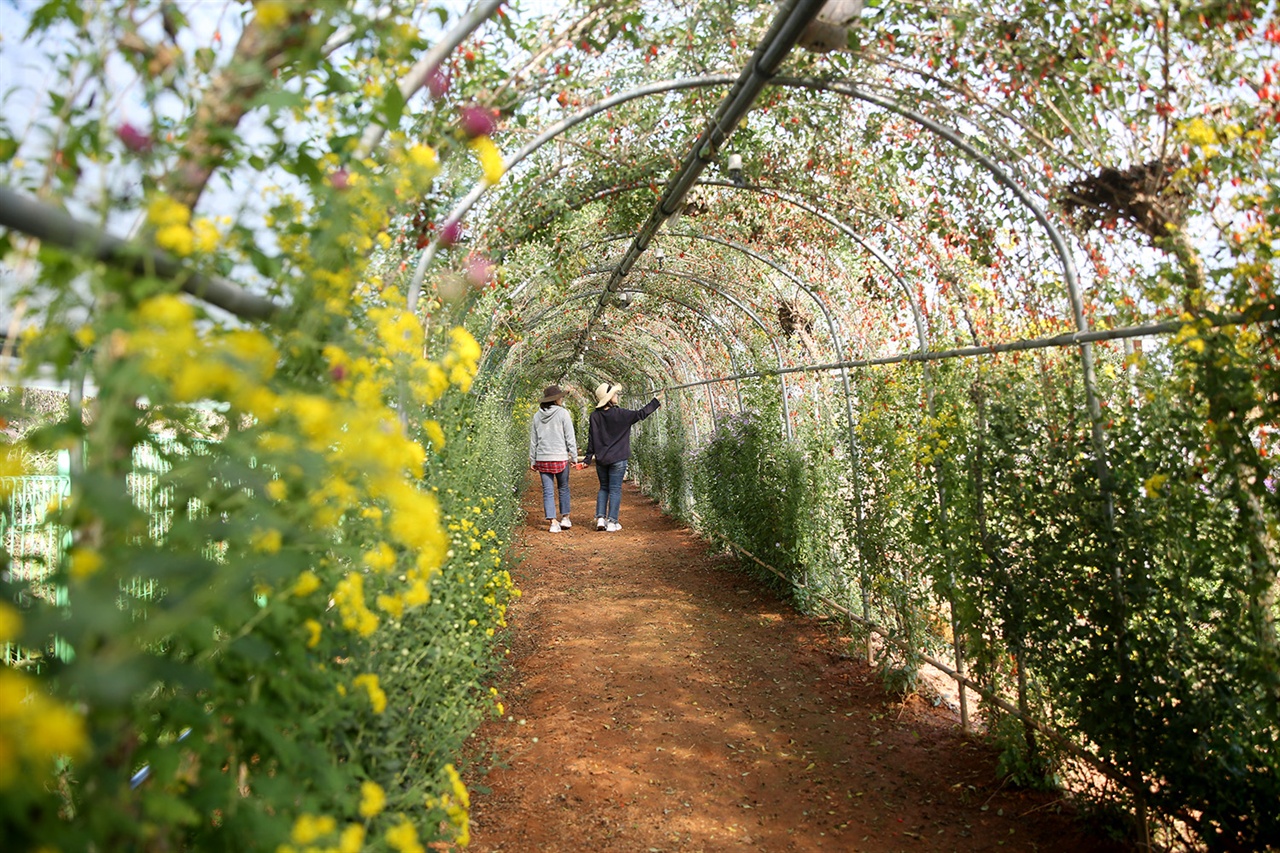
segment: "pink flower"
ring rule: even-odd
[[[487,283],[492,273],[494,266],[490,260],[482,255],[475,254],[469,257],[466,266],[466,274],[473,287],[479,288]]]
[[[462,235],[462,226],[460,221],[456,220],[451,220],[443,225],[440,231],[439,243],[446,248],[452,246],[460,240]]]
[[[349,185],[349,174],[345,168],[340,168],[331,174],[330,178],[330,182],[334,189],[341,191],[346,189]]]
[[[345,368],[341,365],[336,365],[331,368],[330,373],[331,376],[335,382],[342,382],[345,377]]]
[[[441,99],[449,90],[451,81],[449,73],[437,65],[429,71],[427,79],[427,87],[433,99]]]
[[[495,128],[493,113],[487,109],[474,105],[462,108],[461,113],[461,126],[464,132],[468,137],[473,138],[491,135]]]
[[[128,149],[136,153],[145,153],[151,151],[153,144],[151,136],[139,130],[129,123],[123,123],[117,130],[118,137]]]

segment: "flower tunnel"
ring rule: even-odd
[[[456,767],[468,735],[503,703],[491,682],[515,589],[505,565],[520,513],[527,422],[544,385],[562,384],[581,436],[600,381],[622,383],[629,408],[660,396],[664,406],[636,432],[632,476],[645,493],[805,610],[842,619],[890,688],[911,692],[939,672],[962,723],[1001,745],[1003,769],[1021,783],[1059,785],[1124,818],[1143,843],[1166,849],[1261,849],[1280,843],[1280,658],[1278,586],[1276,231],[1280,226],[1280,23],[1272,4],[880,4],[847,0],[762,2],[476,3],[105,0],[89,10],[55,0],[23,13],[24,37],[0,43],[13,95],[0,122],[0,243],[5,297],[2,494],[0,825],[24,850],[227,846],[411,850],[421,839],[467,844],[468,791]]]

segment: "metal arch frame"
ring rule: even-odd
[[[674,340],[679,342],[677,346],[689,361],[695,361],[693,352],[689,349],[682,338],[675,336]],[[522,347],[518,345],[508,349],[508,355],[515,351],[519,359],[524,360],[524,352],[531,352],[536,349],[531,346]],[[549,335],[545,337],[548,350],[571,332],[564,332],[559,335]],[[652,329],[642,326],[637,329],[657,342],[659,339]],[[675,372],[671,364],[664,358],[659,360],[660,364],[671,373]],[[668,340],[662,342],[668,349],[672,349],[672,341]],[[618,339],[611,334],[607,340],[614,341]]]
[[[776,359],[781,371],[783,363],[781,351],[774,337],[757,314],[751,308],[736,297],[722,290],[713,281],[688,273],[646,267],[642,272],[675,277],[690,281],[725,299],[743,311],[760,329],[774,350]],[[789,403],[787,397],[787,387],[784,374],[780,372],[778,375],[781,386],[782,416],[784,423],[784,435],[789,441],[794,437],[791,423]],[[589,334],[589,327],[583,334]]]
[[[657,359],[666,369],[671,375],[675,375],[677,372],[675,368],[675,362],[669,362],[666,358],[662,357],[651,347],[645,344],[644,348],[657,358]],[[718,424],[718,418],[716,413],[713,394],[711,393],[710,386],[707,386],[707,394],[708,406],[711,413],[713,424]],[[687,342],[681,335],[675,333],[674,339],[685,343],[684,349],[688,358],[690,363],[697,361],[693,356],[693,351],[688,347]],[[655,336],[652,330],[642,325],[637,327],[637,331],[643,332],[648,336],[655,338],[655,342],[659,342]],[[730,355],[730,363],[733,364],[737,363],[733,360],[731,347],[726,342],[725,346]],[[594,295],[594,292],[584,294],[580,294],[570,299],[580,299]],[[610,334],[608,339],[612,342],[619,341],[616,337]],[[645,373],[647,379],[652,387],[656,387],[651,378]],[[739,390],[738,398],[740,411],[742,407],[741,395]],[[539,320],[551,310],[549,308],[540,315]],[[671,341],[660,341],[665,345],[669,346]],[[669,297],[665,297],[672,301],[678,301],[673,298]],[[715,322],[713,318],[700,315]],[[511,347],[508,352],[515,349],[517,347]],[[696,310],[682,302],[684,304],[696,312]]]
[[[680,370],[679,368],[688,366],[676,360],[670,360],[662,352],[643,342],[634,342],[649,353],[654,360],[663,366],[669,375],[674,376],[683,371],[688,379],[688,370]],[[718,428],[719,422],[714,403],[714,397],[708,385],[706,391],[707,404],[711,419],[713,429]],[[696,413],[690,410],[690,423],[693,430],[695,443],[700,443],[700,439]],[[640,371],[652,393],[656,393],[657,385],[648,371]],[[608,342],[621,347],[624,343],[614,336],[609,334]],[[698,383],[689,383],[688,389],[675,389],[686,390],[693,396],[693,389]],[[642,326],[640,330],[652,337],[654,332]],[[626,361],[620,357],[620,361]]]
[[[876,261],[882,265],[903,291],[907,305],[913,316],[921,351],[928,351],[928,325],[913,297],[909,286],[899,273],[891,260],[877,247],[867,242],[856,230],[833,214],[804,199],[799,199],[772,188],[755,185],[740,186],[717,180],[702,180],[697,183],[701,186],[715,186],[755,192],[771,196],[806,211],[828,223],[868,252]],[[586,204],[604,197],[647,188],[645,184],[621,184],[597,193],[582,203]],[[683,232],[668,232],[675,236],[683,236],[700,239],[699,235]],[[598,241],[628,239],[625,235]]]
[[[528,366],[524,363],[529,361],[529,356],[535,354],[531,348],[523,348],[518,352],[512,353],[513,359],[504,361],[513,369],[498,372],[498,376],[506,378],[502,382],[504,386],[508,388],[509,396],[512,383],[521,375],[528,372]],[[674,375],[677,371],[675,362],[670,362],[647,344],[642,345],[651,354],[657,363]],[[652,379],[647,372],[642,370],[636,374],[643,377],[652,384]],[[619,357],[618,364],[625,363],[626,359]],[[514,366],[511,361],[518,362]],[[610,342],[614,342],[611,337]],[[551,343],[555,343],[554,339]]]
[[[1085,311],[1074,262],[1065,239],[1025,188],[1012,179],[996,162],[973,146],[960,132],[885,98],[859,89],[851,83],[823,81],[811,78],[773,78],[776,85],[827,91],[854,98],[881,108],[919,125],[962,151],[989,173],[1025,207],[1045,232],[1062,266],[1063,277],[1078,333],[1086,334],[1091,331]],[[1095,469],[1106,500],[1109,518],[1114,516],[1111,477],[1091,343],[1082,340],[1079,349],[1095,454]]]
[[[723,74],[663,81],[639,87],[607,97],[552,125],[503,161],[503,173],[507,173],[547,143],[576,126],[620,104],[646,96],[674,91],[733,84],[740,76]],[[423,251],[411,280],[406,299],[409,311],[415,309],[427,268],[439,249],[440,239],[438,234]],[[489,184],[481,180],[451,209],[443,221],[458,221],[469,212],[489,188]]]
[[[945,140],[983,167],[1025,207],[1046,232],[1063,268],[1063,275],[1078,331],[1086,334],[1089,329],[1073,261],[1064,239],[1030,195],[997,164],[979,151],[957,131],[890,100],[858,89],[852,83],[835,83],[809,78],[771,78],[795,40],[794,24],[816,12],[819,4],[798,0],[804,8],[797,15],[791,3],[784,7],[714,118],[688,156],[680,173],[673,178],[623,261],[615,269],[608,289],[614,289],[657,229],[672,214],[709,159],[747,111],[770,78],[777,85],[824,91],[855,98],[906,118]],[[1114,503],[1091,344],[1083,340],[1079,349],[1095,454],[1095,467],[1111,518],[1114,514]],[[708,77],[652,85],[616,95],[554,125],[503,164],[505,172],[549,140],[612,105],[650,93],[712,85],[725,79]],[[438,236],[421,256],[410,285],[407,303],[414,311],[426,269],[439,246]],[[462,218],[489,186],[482,181],[450,212],[449,220]],[[775,61],[760,69],[762,56]],[[582,334],[589,334],[595,313]],[[921,348],[927,352],[927,343],[922,339]]]
[[[744,254],[768,266],[787,278],[809,296],[821,310],[831,335],[835,352],[841,354],[845,351],[835,320],[826,304],[813,292],[799,276],[783,265],[741,244],[709,235],[667,231],[672,238],[696,239],[716,243]],[[857,441],[851,389],[847,367],[840,366],[840,375],[845,398],[850,460],[854,476],[859,476],[861,453]],[[620,240],[626,237],[608,237],[598,241],[593,241],[591,246]],[[740,411],[742,406],[739,380],[734,379],[738,392]],[[892,267],[885,264],[891,274],[897,276]],[[903,281],[904,292],[911,296]],[[877,259],[884,263],[883,257],[877,254]],[[858,510],[859,517],[862,511],[859,505]],[[914,315],[915,306],[911,302]]]
[[[715,399],[713,393],[706,393],[706,400],[711,419],[713,430],[718,428],[719,420],[715,405]],[[669,364],[666,360],[661,358],[659,353],[646,344],[642,344],[643,348],[648,350],[650,354],[658,358],[667,368],[671,375],[676,375],[675,365],[680,363],[675,360]],[[656,394],[659,387],[650,375],[645,373],[652,394]],[[693,426],[696,440],[698,435],[696,416],[691,411],[691,422]],[[621,345],[623,342],[610,333],[607,337],[610,342]],[[652,337],[654,332],[642,326],[639,330],[643,331]],[[680,365],[685,368],[685,374],[689,372],[688,365]],[[706,388],[710,392],[710,385]]]
[[[654,297],[678,304],[690,310],[697,316],[713,325],[721,336],[721,344],[725,349],[731,367],[737,372],[737,359],[729,342],[737,340],[728,329],[715,317],[700,310],[697,306],[668,294],[634,288],[620,288],[618,292],[638,293]],[[567,296],[556,306],[549,307],[533,317],[526,324],[526,328],[533,328],[551,311],[570,302],[598,296],[598,291],[591,290],[581,293]],[[740,412],[745,408],[742,398],[740,384],[735,381],[736,395]]]
[[[701,312],[693,305],[665,294],[655,294],[630,288],[627,292],[647,293],[687,307],[699,316],[711,322],[724,336],[722,343],[728,355],[730,365],[736,368],[737,362],[729,342],[734,338],[715,318]],[[567,297],[561,304],[588,298],[599,295],[595,290]],[[553,309],[549,307],[531,320],[530,328],[535,326]],[[736,394],[740,411],[744,408],[739,382],[735,381]],[[715,419],[714,399],[709,393],[708,399],[712,412],[714,422]],[[652,335],[647,326],[639,325],[638,329]],[[682,340],[683,336],[677,333],[673,336],[678,340]],[[692,351],[686,346],[685,351],[692,356]]]
[[[915,111],[902,107],[890,100],[859,89],[852,84],[807,78],[772,77],[773,85],[830,92],[857,99],[894,113],[930,131],[963,152],[985,169],[1025,207],[1046,233],[1063,267],[1063,274],[1078,331],[1086,334],[1089,330],[1074,264],[1064,238],[1027,192],[996,163],[977,149],[958,132]],[[680,89],[705,87],[730,81],[727,74],[653,84],[613,96],[557,123],[504,162],[505,172],[550,140],[596,114],[617,104],[650,94]],[[1086,342],[1079,344],[1087,402],[1091,417],[1098,473],[1105,491],[1109,492],[1110,478],[1091,345]],[[408,299],[410,311],[415,307],[425,270],[439,245],[437,237],[426,249],[415,271]],[[482,181],[449,213],[448,220],[460,218],[477,202],[488,186]],[[659,203],[646,229],[650,238],[660,223],[656,215],[667,207],[669,192]],[[629,255],[637,255],[649,244],[643,233],[636,237]],[[700,151],[696,147],[689,160],[690,172]],[[791,11],[787,9],[780,13],[774,27]],[[770,37],[761,46],[777,47]],[[625,272],[621,265],[615,271],[619,280]],[[749,102],[742,106],[744,111],[750,107]],[[698,175],[693,174],[690,186]],[[666,209],[667,217],[674,212]]]
[[[716,322],[717,328],[723,330],[715,319],[698,311],[695,307],[669,296],[663,295],[660,297],[672,301],[679,302],[697,313],[706,319]],[[531,319],[528,328],[536,327],[555,307],[548,307]],[[597,295],[595,291],[588,291],[583,293],[573,295],[565,298],[560,304],[579,300]],[[726,349],[730,354],[730,364],[735,364],[731,349],[726,342]],[[677,334],[675,337],[678,340],[686,340],[683,336]],[[646,292],[636,290],[632,292]],[[513,345],[512,349],[516,348]]]
[[[844,353],[844,346],[835,321],[828,307],[804,282],[799,276],[783,265],[739,243],[708,235],[667,231],[674,238],[694,239],[717,243],[742,253],[768,266],[787,278],[813,300],[822,312],[832,339],[833,347],[837,353]],[[853,460],[858,457],[851,389],[847,369],[842,368],[840,372],[846,403],[846,410],[849,441]]]
[[[752,53],[737,80],[688,150],[678,169],[668,180],[661,195],[622,259],[613,269],[605,290],[615,292],[661,226],[679,209],[688,192],[723,143],[727,141],[809,25],[814,21],[827,0],[784,0],[768,30]],[[602,295],[583,331],[582,340],[584,344],[596,319],[605,307],[606,293]],[[787,417],[786,430],[790,438],[790,421]]]

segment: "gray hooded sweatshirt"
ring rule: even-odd
[[[571,416],[566,409],[558,405],[554,405],[547,408],[540,408],[534,412],[531,423],[530,434],[529,457],[531,466],[535,461],[555,461],[566,460],[574,463],[577,458],[576,436]]]

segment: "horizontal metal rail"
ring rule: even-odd
[[[705,384],[733,381],[750,378],[763,378],[781,374],[829,371],[844,368],[860,368],[912,362],[929,362],[1021,351],[1073,346],[1083,343],[1172,334],[1209,319],[1208,328],[1221,328],[1280,320],[1280,308],[1272,305],[1260,306],[1245,311],[1216,317],[1206,315],[1188,320],[1182,319],[1107,330],[1068,333],[1045,338],[1028,339],[997,344],[970,346],[944,350],[910,353],[866,359],[859,359],[752,372],[703,380],[694,383],[668,386],[662,390],[675,390]]]

